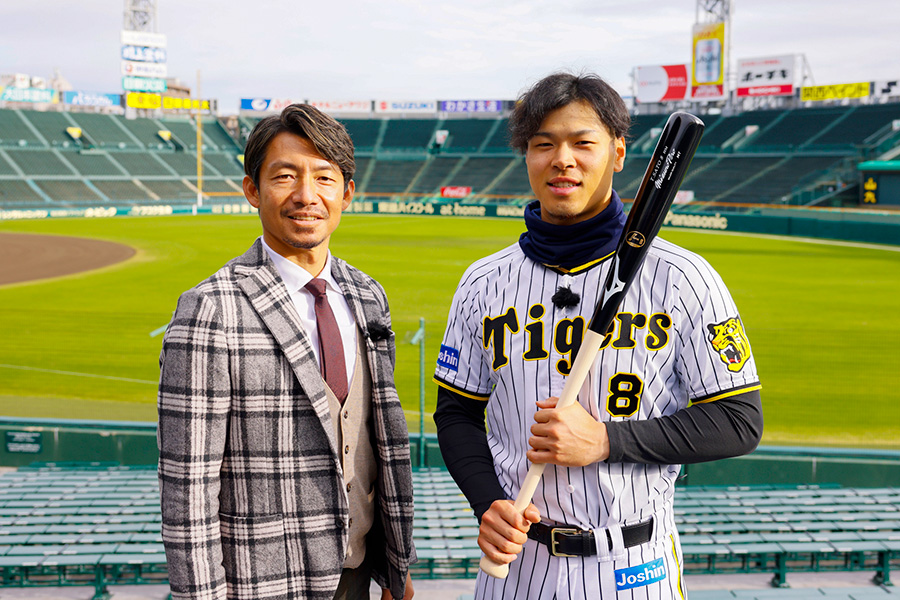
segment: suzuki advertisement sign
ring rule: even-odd
[[[391,100],[375,100],[375,112],[382,114],[399,114],[403,113],[412,114],[435,114],[437,111],[437,101],[413,101]]]

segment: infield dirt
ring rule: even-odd
[[[135,249],[122,244],[100,240],[62,236],[1,232],[0,240],[0,285],[44,279],[68,275],[104,267],[126,260],[135,254]]]

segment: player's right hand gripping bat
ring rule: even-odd
[[[657,234],[668,212],[698,145],[705,125],[699,118],[684,112],[676,112],[670,116],[662,132],[636,195],[621,236],[599,301],[555,408],[561,409],[574,403],[616,314],[619,306],[643,261],[650,244]],[[544,464],[531,464],[514,504],[516,511],[523,513],[531,501],[544,470]],[[505,578],[510,568],[505,564],[497,564],[484,555],[480,562],[481,570],[495,578]]]

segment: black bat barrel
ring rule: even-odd
[[[670,116],[662,132],[637,192],[616,251],[600,300],[588,328],[599,334],[604,334],[608,331],[619,305],[642,263],[650,244],[657,234],[669,210],[684,177],[701,138],[705,125],[698,117],[685,112],[676,112]]]

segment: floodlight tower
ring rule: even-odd
[[[157,33],[157,11],[156,0],[124,0],[124,17],[123,30],[148,32]]]
[[[706,23],[716,23],[721,22],[725,24],[725,42],[724,55],[725,59],[724,72],[725,85],[727,90],[734,90],[736,82],[732,80],[733,70],[731,66],[732,61],[731,54],[731,44],[732,16],[734,8],[734,0],[697,0],[696,4],[695,23],[699,24]],[[729,92],[726,97],[726,104],[731,104],[731,95]]]

